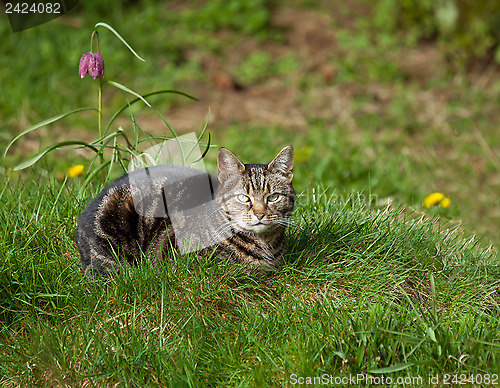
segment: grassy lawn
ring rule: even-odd
[[[288,235],[290,248],[283,271],[265,280],[248,277],[242,270],[192,255],[182,257],[174,252],[164,264],[155,268],[145,264],[130,276],[120,276],[104,285],[86,280],[81,273],[78,255],[73,239],[78,214],[92,194],[89,189],[82,198],[73,187],[33,175],[20,185],[4,182],[1,188],[2,261],[0,270],[2,331],[1,335],[2,359],[0,370],[5,386],[114,386],[118,383],[131,386],[264,386],[289,385],[299,376],[345,376],[361,374],[399,378],[449,374],[482,375],[498,371],[500,353],[498,344],[499,320],[498,290],[500,274],[493,252],[480,249],[474,240],[465,240],[459,231],[398,209],[369,210],[363,197],[354,196],[346,200],[319,188],[302,194]]]
[[[115,8],[89,1],[84,9],[41,26],[15,34],[1,23],[0,74],[0,150],[23,130],[47,118],[84,106],[97,107],[98,81],[77,77],[78,58],[87,51],[94,24],[103,20],[117,29],[147,62],[136,60],[118,39],[100,29],[100,46],[106,65],[105,80],[114,80],[142,94],[157,90],[178,89],[200,99],[195,102],[178,95],[153,96],[150,100],[180,134],[202,130],[206,122],[213,147],[205,158],[207,168],[214,172],[216,148],[226,146],[245,162],[268,162],[286,143],[295,145],[294,185],[300,196],[288,234],[290,250],[282,271],[264,280],[247,276],[243,270],[192,254],[182,257],[175,252],[158,268],[144,264],[131,275],[121,275],[104,284],[90,282],[82,276],[74,235],[79,214],[104,183],[99,173],[87,187],[82,184],[88,176],[93,153],[78,147],[50,153],[31,169],[13,172],[13,167],[59,140],[97,140],[96,112],[88,111],[37,129],[13,144],[0,166],[0,386],[299,386],[306,378],[364,376],[391,378],[395,385],[431,384],[430,376],[438,376],[440,385],[447,374],[458,374],[470,384],[492,384],[483,379],[500,370],[500,271],[497,248],[500,243],[499,91],[498,68],[492,63],[467,66],[457,58],[445,58],[443,43],[418,41],[412,31],[389,33],[371,13],[368,1],[345,1],[333,9],[309,1],[277,2],[272,10],[265,7],[265,1],[233,1],[221,12],[222,1],[196,2],[198,8],[187,8],[182,2],[165,5],[151,1]],[[111,131],[121,128],[131,140],[137,128],[156,135],[170,135],[159,114],[136,103],[114,122]],[[135,97],[105,84],[103,121]],[[450,208],[423,208],[423,198],[436,190],[451,198]],[[65,179],[67,168],[80,163],[86,167],[83,176]],[[108,180],[122,173],[116,165]]]

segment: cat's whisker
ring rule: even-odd
[[[225,224],[227,225],[224,225],[217,230],[215,232],[212,236],[211,240],[211,244],[216,244],[216,243],[221,241],[222,240],[221,237],[226,235],[228,233],[227,232],[231,231],[230,235],[231,234],[235,234],[234,233],[232,226],[229,224]]]
[[[304,228],[297,220],[288,218],[289,219],[279,219],[275,221],[275,224],[277,224],[286,228],[287,227],[292,227],[290,226],[297,227],[301,230],[304,230]]]

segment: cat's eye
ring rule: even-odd
[[[237,200],[242,203],[246,203],[250,202],[250,198],[248,196],[241,194],[240,194],[236,196]]]
[[[280,195],[276,193],[272,193],[274,194],[270,194],[267,198],[267,202],[276,202],[280,197]]]

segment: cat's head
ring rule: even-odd
[[[242,164],[231,152],[224,148],[220,149],[218,155],[219,180],[220,184],[217,196],[230,223],[239,230],[258,233],[266,233],[286,226],[294,206],[295,198],[295,192],[292,185],[294,151],[292,146],[285,146],[269,164]]]

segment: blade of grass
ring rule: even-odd
[[[87,110],[91,110],[98,111],[94,108],[87,107],[83,108],[79,108],[56,116],[54,116],[35,125],[22,132],[18,135],[9,143],[4,152],[3,157],[5,157],[9,149],[12,145],[14,143],[20,138],[29,133],[39,128],[47,125],[57,121],[72,114]]]
[[[135,56],[140,60],[144,62],[145,60],[136,53],[132,48],[118,32],[113,28],[106,23],[102,22],[100,22],[95,24],[94,28],[101,27],[103,27],[107,29],[113,33],[129,50]]]
[[[83,191],[85,188],[90,182],[98,172],[110,164],[110,161],[108,161],[98,167],[89,174],[83,184],[81,190]]]
[[[57,205],[60,198],[62,192],[66,184],[68,177],[68,175],[66,174],[63,182],[61,185],[61,186],[60,190],[59,190],[55,200],[54,199],[53,205],[49,214],[50,215],[52,215],[55,210],[56,206]]]
[[[412,362],[405,362],[388,367],[376,369],[369,369],[368,372],[376,374],[391,373],[399,371],[404,370],[414,365],[414,363]]]
[[[31,166],[34,164],[45,155],[53,150],[67,146],[72,145],[79,145],[90,148],[96,152],[98,152],[98,150],[90,144],[86,143],[82,141],[66,141],[64,142],[57,143],[44,149],[37,154],[33,157],[21,163],[14,167],[13,171],[21,170]]]
[[[131,94],[137,97],[143,101],[148,107],[152,107],[151,106],[147,100],[139,94],[136,92],[121,84],[117,82],[108,80],[106,83],[111,85],[121,90]]]

